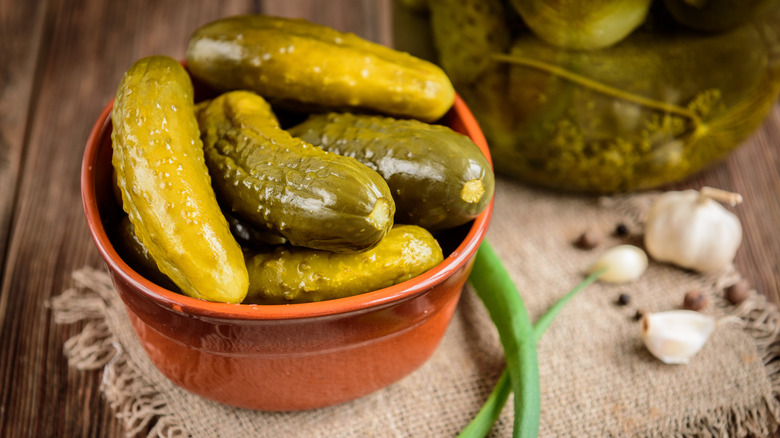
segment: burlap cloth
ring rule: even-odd
[[[777,343],[780,321],[777,309],[756,293],[739,306],[732,306],[723,298],[723,288],[740,278],[734,270],[706,277],[652,262],[642,279],[629,285],[594,284],[579,295],[563,311],[542,338],[538,348],[542,396],[540,436],[614,437],[653,436],[769,436],[780,424],[778,347]],[[477,297],[468,287],[442,342],[429,362],[406,378],[376,393],[339,406],[297,413],[265,413],[232,408],[200,398],[174,386],[152,366],[136,339],[121,303],[104,271],[88,268],[73,272],[74,286],[52,300],[53,314],[59,323],[89,320],[80,334],[67,341],[64,348],[70,364],[81,369],[103,371],[102,393],[126,425],[129,436],[145,430],[151,436],[238,437],[454,437],[477,412],[503,370],[503,355],[495,329]],[[656,193],[611,198],[563,196],[504,181],[498,181],[494,217],[488,237],[510,271],[534,319],[582,278],[582,271],[604,248],[627,241],[641,244],[642,217]],[[688,365],[665,365],[650,355],[641,342],[635,310],[658,311],[680,308],[684,294],[695,287],[706,291],[711,301],[705,312],[723,319],[703,349]],[[587,228],[599,229],[608,235],[598,248],[585,252],[571,244]],[[511,397],[491,435],[511,436],[512,401]],[[626,223],[632,236],[622,239],[609,234],[617,223]],[[632,297],[629,306],[618,306],[615,299],[623,292]]]

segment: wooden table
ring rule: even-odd
[[[187,38],[195,28],[214,19],[233,14],[262,12],[306,18],[388,44],[391,38],[390,1],[360,0],[321,1],[175,0],[109,1],[93,0],[0,0],[0,203],[0,437],[102,437],[123,435],[123,428],[99,393],[100,372],[80,372],[68,367],[62,352],[63,342],[81,329],[81,324],[57,326],[45,302],[71,285],[70,272],[86,265],[98,267],[103,265],[88,233],[81,206],[79,179],[82,150],[93,122],[114,92],[123,72],[139,57],[160,53],[183,59]],[[710,185],[741,193],[746,200],[737,210],[745,231],[744,242],[735,263],[757,289],[776,303],[780,302],[780,200],[780,106],[776,106],[766,124],[746,144],[724,162],[678,187]]]

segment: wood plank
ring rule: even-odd
[[[14,61],[0,63],[0,142],[0,279],[2,279],[2,269],[6,252],[22,156],[35,76],[35,66],[38,58],[44,27],[44,15],[46,8],[46,2],[23,2],[19,4],[4,1],[0,6],[0,59]],[[0,315],[2,315],[2,306],[0,302]]]
[[[705,174],[696,182],[705,185],[721,184],[724,188],[742,194],[745,198],[743,203],[733,209],[740,219],[743,227],[743,244],[737,254],[735,265],[760,293],[764,294],[777,305],[780,305],[780,240],[777,227],[780,221],[780,150],[777,145],[780,134],[780,104],[776,104],[773,110],[762,127],[724,162]]]
[[[36,68],[43,38],[46,2],[24,2],[20,5],[2,1],[0,5],[0,59],[11,61],[0,63],[0,148],[0,285],[4,284],[8,270],[5,262],[12,222],[25,141],[34,88]],[[4,435],[4,424],[11,420],[7,409],[1,408],[8,405],[12,388],[15,382],[12,375],[14,349],[9,351],[3,344],[0,356],[0,429],[0,435]],[[0,293],[0,340],[18,334],[18,325],[6,324],[14,315],[8,316],[9,293],[4,288]]]
[[[6,303],[0,341],[0,364],[4,381],[0,411],[0,430],[3,436],[121,436],[124,429],[99,394],[100,373],[82,373],[69,368],[62,353],[63,341],[79,331],[83,324],[57,326],[44,302],[71,285],[70,272],[85,265],[98,266],[102,264],[87,231],[80,200],[79,171],[84,144],[94,120],[114,93],[123,72],[138,58],[153,54],[165,54],[178,58],[183,57],[189,35],[199,25],[228,14],[257,11],[252,1],[200,2],[161,1],[107,2],[91,0],[51,0],[44,21],[47,25],[39,74],[41,79],[35,97],[28,139],[24,145],[25,157],[19,185],[15,227],[10,237],[6,263],[7,275],[0,292]],[[46,4],[38,2],[21,2],[27,4]],[[12,6],[5,0],[4,9]]]

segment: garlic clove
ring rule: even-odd
[[[647,256],[643,250],[633,245],[619,245],[605,251],[588,269],[588,273],[592,273],[605,268],[607,269],[598,280],[609,282],[618,283],[634,281],[642,275],[648,266],[648,260]]]
[[[641,320],[641,331],[644,344],[652,354],[666,364],[684,364],[700,350],[714,330],[716,325],[715,318],[694,311],[684,310],[670,311],[646,314]]]

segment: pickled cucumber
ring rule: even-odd
[[[652,2],[651,0],[590,0],[586,2],[567,0],[512,0],[512,4],[534,34],[547,43],[559,48],[579,50],[593,50],[611,46],[621,41],[644,22]]]
[[[355,158],[378,172],[387,182],[396,204],[395,222],[422,226],[431,231],[455,227],[473,219],[485,209],[492,198],[494,190],[494,177],[490,164],[477,146],[467,137],[441,125],[432,125],[415,120],[400,120],[387,117],[342,113],[312,114],[307,120],[289,130],[291,134],[330,152]]]
[[[433,236],[423,228],[410,225],[396,225],[375,249],[360,253],[347,254],[284,246],[278,247],[272,251],[248,254],[246,259],[250,277],[250,290],[246,299],[246,303],[267,304],[313,302],[350,296],[390,286],[417,276],[439,264],[443,259],[442,251]]]
[[[292,136],[281,128],[268,103],[261,97],[249,91],[234,91],[220,95],[198,112],[206,159],[218,197],[225,209],[255,227],[284,237],[293,245],[340,252],[367,250],[379,243],[392,226],[395,205],[387,184],[379,174],[354,159],[326,152]]]
[[[504,4],[503,0],[430,0],[428,4],[430,11],[430,24],[439,60],[443,68],[458,88],[474,83],[477,79],[490,65],[489,53],[504,53],[511,46],[511,32],[507,21],[511,11]]]
[[[397,116],[417,118],[427,121],[437,120],[452,106],[455,91],[444,72],[436,65],[356,36],[302,20],[258,15],[245,15],[221,19],[197,29],[190,39],[186,57],[191,74],[220,91],[243,89],[255,91],[274,104],[292,106],[298,108],[363,108]]]
[[[528,30],[507,0],[429,0],[431,36],[438,53],[438,61],[452,80],[458,92],[478,119],[480,126],[486,132],[502,132],[511,131],[517,122],[514,105],[505,96],[508,85],[508,77],[509,67],[502,63],[492,62],[490,55],[507,52],[512,44],[513,31]],[[492,138],[488,142],[492,149]],[[481,116],[488,113],[488,117]]]
[[[134,270],[145,278],[160,286],[173,291],[180,292],[179,288],[166,276],[160,272],[154,259],[140,240],[135,234],[132,223],[130,222],[129,217],[125,215],[120,222],[117,231],[115,242],[117,251],[125,262]]]
[[[136,234],[156,262],[159,270],[167,276],[187,295],[213,301],[237,303],[242,301],[248,290],[248,276],[241,248],[232,236],[215,197],[204,160],[197,122],[194,112],[192,83],[184,68],[174,59],[162,56],[152,56],[137,61],[125,74],[118,87],[112,113],[113,164],[122,198],[122,203]]]

